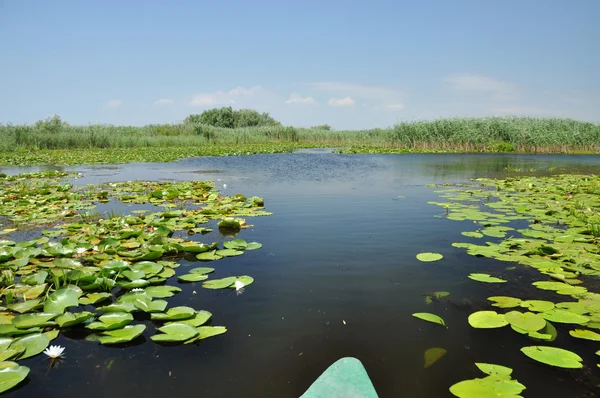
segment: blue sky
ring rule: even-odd
[[[401,121],[460,116],[518,115],[567,117],[600,122],[600,0],[406,1],[310,0],[298,1],[152,1],[0,0],[0,123],[30,123],[57,113],[71,124],[105,123],[138,125],[182,121],[187,115],[215,107],[251,108],[268,112],[285,124],[308,126],[327,123],[337,128],[385,127]]]

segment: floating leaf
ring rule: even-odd
[[[198,274],[202,275],[214,272],[214,268],[204,267],[199,267],[188,270],[188,273],[193,274]]]
[[[208,276],[206,275],[195,273],[191,273],[187,274],[178,276],[178,281],[183,282],[197,282],[202,281],[208,279]]]
[[[434,314],[428,313],[415,313],[411,316],[430,322],[439,324],[443,326],[447,327],[445,323],[442,318]]]
[[[22,313],[26,313],[33,310],[35,308],[41,303],[41,299],[37,299],[29,300],[21,302],[8,304],[7,307],[11,310],[15,312]]]
[[[56,322],[61,328],[74,326],[82,323],[94,317],[93,313],[86,311],[81,311],[83,312],[73,313],[68,312],[56,318]]]
[[[102,335],[98,337],[98,341],[103,345],[125,343],[129,342],[140,336],[145,330],[147,326],[140,324],[136,325],[130,325],[126,326],[122,329],[115,330],[109,331],[105,331]]]
[[[220,326],[202,326],[197,328],[198,332],[199,332],[198,339],[204,339],[218,335],[226,333],[227,329],[226,327]]]
[[[550,321],[558,323],[579,324],[584,324],[589,322],[589,318],[585,316],[570,312],[566,310],[558,309],[554,309],[546,312],[540,313],[543,318]]]
[[[511,326],[515,326],[528,332],[535,332],[540,330],[546,326],[546,320],[539,315],[531,312],[522,313],[518,311],[511,311],[505,314],[505,319]]]
[[[2,393],[9,390],[17,385],[25,379],[29,373],[30,369],[25,366],[20,366],[14,362],[7,361],[0,363],[0,393]]]
[[[182,342],[193,338],[199,335],[199,331],[195,328],[189,325],[181,323],[172,323],[161,327],[157,329],[164,334],[158,334],[151,336],[152,341],[165,342]]]
[[[497,328],[507,326],[508,322],[503,314],[499,314],[494,311],[478,311],[468,316],[468,322],[472,327],[477,328]]]
[[[488,375],[495,375],[506,378],[509,378],[513,371],[513,369],[503,366],[495,364],[481,363],[475,363],[476,366],[484,373]]]
[[[226,277],[226,278],[210,280],[203,283],[202,287],[204,288],[211,289],[221,289],[226,288],[234,284],[237,278],[233,277]]]
[[[133,316],[126,312],[110,312],[99,317],[98,320],[87,325],[86,327],[93,330],[97,330],[104,331],[118,329],[122,328],[126,325],[133,321]]]
[[[438,253],[424,252],[425,253],[421,253],[417,254],[416,258],[420,261],[425,262],[431,262],[441,260],[444,256]]]
[[[575,330],[568,331],[570,335],[577,338],[595,341],[600,341],[600,334],[597,333],[589,330],[577,329]]]
[[[178,306],[180,307],[175,307],[168,309],[166,313],[151,313],[151,320],[156,320],[173,321],[189,319],[194,317],[195,313],[194,309],[186,306]]]
[[[473,280],[486,283],[504,283],[508,281],[499,278],[493,277],[488,274],[480,273],[471,273],[468,277]]]
[[[168,286],[151,286],[146,288],[145,291],[147,294],[154,298],[168,298],[174,296],[174,293],[181,292],[181,288],[173,286]]]
[[[232,249],[224,249],[220,250],[215,251],[215,255],[223,257],[230,257],[242,255],[245,252],[241,251]]]
[[[479,398],[496,397],[513,398],[520,397],[519,393],[527,388],[516,380],[507,379],[494,375],[483,378],[462,381],[451,386],[449,390],[454,395],[460,398]]]
[[[559,348],[546,346],[530,346],[521,348],[521,351],[530,358],[549,365],[564,368],[582,368],[583,366],[582,362],[583,360],[580,356],[570,351]]]
[[[198,254],[196,257],[199,260],[203,261],[207,261],[218,260],[222,258],[223,257],[216,254],[214,253],[217,251],[209,251],[211,252],[206,252]]]
[[[201,310],[196,313],[194,317],[190,319],[176,321],[177,323],[181,323],[189,325],[194,327],[198,327],[206,323],[213,316],[210,312],[202,310]],[[175,322],[171,322],[169,323],[173,323]]]
[[[73,286],[67,286],[60,289],[53,293],[48,297],[44,303],[44,312],[61,314],[64,313],[65,309],[69,307],[75,307],[79,305],[79,297],[81,296],[82,292],[80,288]]]
[[[494,296],[492,297],[488,297],[488,300],[496,303],[491,305],[497,307],[502,308],[513,308],[518,306],[522,303],[520,299],[506,296]]]
[[[34,313],[30,314],[25,314],[16,316],[12,321],[12,323],[16,328],[21,329],[26,329],[34,327],[44,327],[54,323],[50,322],[50,321],[57,317],[57,314],[47,313]]]
[[[41,333],[37,333],[35,334],[31,334],[20,338],[13,341],[9,347],[9,348],[14,349],[19,349],[24,348],[24,352],[19,358],[20,360],[28,358],[36,355],[40,353],[46,349],[50,343],[50,339],[45,335]]]
[[[552,310],[555,306],[553,302],[541,300],[523,300],[520,305],[525,308],[529,309],[530,311],[537,312],[544,312]]]
[[[436,362],[447,353],[447,350],[446,350],[442,348],[433,347],[435,348],[430,348],[425,351],[424,356],[424,368],[427,368],[432,365]]]
[[[89,293],[84,296],[79,298],[79,304],[86,305],[92,305],[103,301],[108,299],[112,297],[111,293],[101,292],[99,293]]]

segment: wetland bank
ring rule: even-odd
[[[3,283],[3,354],[7,360],[30,369],[24,380],[8,391],[6,396],[74,396],[83,391],[92,396],[139,394],[151,397],[193,391],[209,396],[265,396],[299,396],[329,364],[343,356],[357,356],[365,365],[380,396],[451,396],[450,387],[460,397],[479,389],[500,389],[508,396],[595,396],[598,392],[596,327],[597,260],[596,223],[599,160],[594,156],[413,154],[405,155],[344,155],[325,150],[303,150],[296,153],[183,159],[177,162],[54,167],[55,171],[13,178],[16,173],[40,173],[42,168],[3,168]],[[524,353],[542,345],[569,351],[544,363]],[[65,358],[52,364],[42,353],[23,358],[23,352],[36,353],[50,344],[66,347]],[[417,312],[440,316],[446,327],[411,316]],[[218,228],[226,216],[245,221],[239,228]],[[416,256],[427,251],[443,256],[439,261],[421,262]]]

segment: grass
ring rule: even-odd
[[[154,125],[140,127],[103,125],[73,126],[63,123],[38,122],[34,125],[0,125],[0,163],[17,165],[30,164],[58,164],[113,163],[153,161],[171,161],[185,157],[213,155],[231,155],[284,152],[307,147],[336,147],[346,153],[463,152],[579,153],[600,153],[600,125],[568,119],[550,119],[507,117],[461,118],[430,121],[404,122],[386,129],[342,131],[314,128],[301,128],[274,126],[233,129],[219,128],[193,123]]]

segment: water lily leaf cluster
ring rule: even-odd
[[[482,363],[475,364],[487,377],[461,381],[451,386],[449,390],[454,396],[462,398],[495,397],[502,397],[509,398],[520,397],[520,393],[527,388],[516,379],[512,379],[511,375],[513,371],[512,369],[504,366],[494,364]]]
[[[185,306],[170,306],[167,299],[182,291],[178,284],[201,283],[208,289],[235,289],[239,293],[255,280],[249,275],[232,276],[210,267],[180,267],[180,258],[189,261],[210,261],[239,256],[262,247],[261,243],[227,238],[246,227],[246,217],[268,215],[264,210],[264,201],[257,197],[247,198],[243,195],[221,196],[209,181],[193,181],[160,183],[139,181],[76,187],[60,178],[66,177],[62,172],[0,178],[0,217],[18,228],[8,228],[7,239],[0,240],[0,297],[3,306],[0,310],[0,392],[15,386],[25,378],[29,370],[12,362],[40,354],[61,331],[75,328],[87,334],[86,340],[98,342],[104,345],[125,344],[149,334],[152,341],[163,343],[191,343],[225,333],[227,327],[210,325],[212,314],[208,311]],[[204,235],[213,229],[206,227],[211,220],[236,223],[235,228],[228,226],[223,243],[203,241]],[[91,215],[87,212],[100,204],[109,202],[133,204],[132,210],[127,214],[101,214]],[[19,240],[24,229],[42,224],[46,224],[40,234],[29,240]],[[144,209],[137,209],[135,205],[145,205]]]

